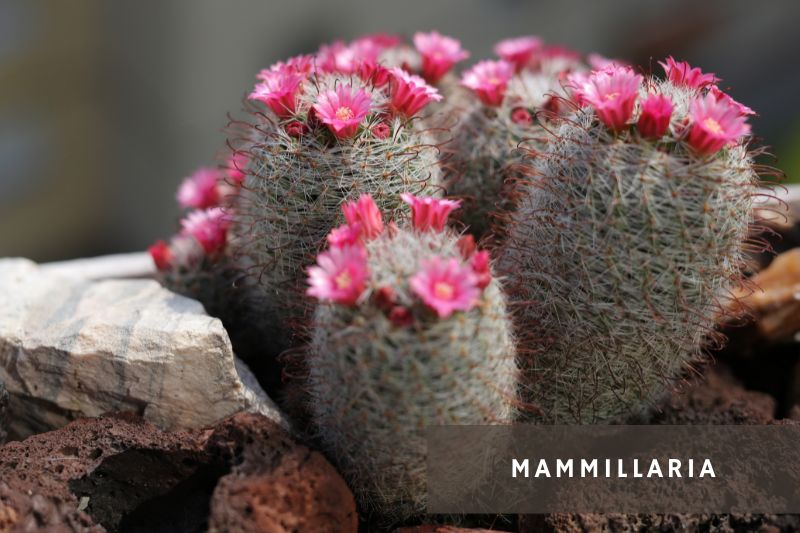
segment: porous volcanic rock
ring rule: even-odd
[[[166,432],[134,415],[118,415],[78,420],[60,429],[0,447],[0,531],[139,531],[156,532],[223,531],[272,532],[329,531],[356,532],[358,519],[353,496],[340,476],[321,455],[295,442],[284,428],[262,415],[243,413],[221,422],[214,428],[186,431]]]

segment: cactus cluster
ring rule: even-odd
[[[383,38],[373,37],[356,41],[365,49],[349,47],[349,63],[324,46],[317,56],[300,56],[273,66],[257,75],[260,80],[248,98],[248,119],[232,123],[230,144],[235,154],[247,158],[246,177],[234,204],[232,238],[236,245],[235,255],[243,270],[249,273],[260,288],[265,309],[276,317],[277,331],[299,331],[310,310],[309,302],[302,296],[303,268],[322,247],[327,231],[341,220],[341,204],[369,192],[381,209],[391,213],[400,208],[399,195],[405,192],[438,195],[441,182],[434,139],[414,122],[427,104],[442,99],[435,88],[399,67],[388,69],[376,60],[382,51],[397,48]],[[283,337],[281,344],[287,348],[294,341]]]
[[[567,73],[584,70],[579,54],[559,47],[547,46],[537,37],[527,36],[504,40],[496,45],[495,51],[501,59],[482,61],[463,74],[461,84],[472,92],[471,103],[451,131],[452,139],[445,166],[448,170],[446,180],[448,194],[464,198],[465,207],[459,218],[476,237],[484,237],[494,228],[497,240],[502,240],[503,227],[509,211],[512,207],[517,166],[522,162],[523,154],[517,146],[525,140],[543,150],[546,144],[545,128],[549,121],[562,110],[559,98],[567,95],[563,86]]]
[[[747,148],[749,128],[745,122],[750,110],[719,90],[714,77],[669,59],[665,66],[668,79],[644,78],[626,67],[615,66],[570,78],[573,97],[583,107],[554,126],[546,152],[530,151],[530,177],[510,224],[510,235],[501,254],[502,271],[508,273],[526,338],[522,341],[525,399],[540,407],[542,422],[595,423],[639,410],[669,387],[700,354],[732,285],[740,282],[758,176]]]
[[[308,363],[310,373],[308,387],[314,425],[322,442],[364,507],[391,519],[402,519],[425,512],[425,443],[422,429],[430,425],[500,424],[512,421],[517,380],[514,345],[503,293],[490,270],[488,252],[477,250],[470,236],[460,237],[443,225],[455,202],[403,195],[414,211],[412,227],[391,225],[380,231],[367,232],[359,222],[333,230],[330,237],[331,249],[321,254],[309,273],[310,293],[321,300],[314,315]]]
[[[387,35],[375,35],[323,46],[316,54],[296,57],[263,70],[245,104],[246,117],[230,122],[229,161],[223,170],[203,169],[185,181],[178,193],[179,203],[191,211],[170,243],[159,242],[150,249],[164,284],[198,299],[234,330],[245,321],[272,355],[305,340],[301,394],[310,414],[310,429],[349,482],[363,507],[391,520],[403,520],[425,511],[425,449],[422,428],[440,424],[594,423],[637,412],[669,387],[701,353],[733,285],[741,281],[758,180],[746,119],[753,112],[718,88],[718,78],[670,58],[664,64],[666,79],[640,75],[621,63],[590,55],[588,70],[578,55],[527,36],[498,43],[500,61],[480,62],[463,75],[461,94],[450,70],[467,56],[457,41],[434,32],[415,35],[413,47]],[[498,264],[491,266],[488,252],[448,225],[448,215],[458,207],[459,219],[490,246]],[[443,141],[449,121],[430,116],[434,108],[456,124],[452,146]]]

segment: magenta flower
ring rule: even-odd
[[[437,83],[456,63],[469,57],[469,53],[462,49],[459,41],[450,37],[444,36],[435,31],[428,33],[417,32],[413,38],[414,44],[422,59],[422,76],[431,84]]]
[[[329,251],[321,253],[317,258],[317,265],[308,268],[308,285],[307,294],[322,300],[326,300],[347,305],[354,305],[363,292],[368,277],[367,254],[364,246],[357,245],[331,248]]]
[[[534,36],[525,36],[506,39],[497,43],[494,48],[494,52],[502,59],[512,64],[517,72],[523,69],[530,61],[533,56],[542,46],[542,40]]]
[[[270,73],[279,72],[300,74],[307,78],[314,70],[314,56],[310,55],[299,55],[291,58],[285,62],[277,62],[270,67],[259,72],[256,76],[258,79],[263,81],[270,76]]]
[[[375,138],[381,139],[385,139],[389,137],[392,133],[391,128],[386,122],[379,122],[372,127],[372,133]]]
[[[408,193],[402,193],[401,198],[412,208],[412,225],[419,231],[426,231],[430,229],[439,232],[443,231],[450,213],[452,211],[460,206],[460,200],[453,200],[441,199],[430,197],[417,197]]]
[[[592,53],[588,55],[587,60],[592,70],[602,70],[615,67],[622,67],[629,66],[626,62],[616,59],[611,59],[596,53]]]
[[[182,208],[191,208],[204,209],[218,205],[220,198],[218,187],[221,175],[218,169],[209,167],[202,167],[197,170],[190,176],[184,179],[180,185],[177,192],[176,197],[179,204]]]
[[[516,124],[522,126],[529,126],[533,124],[533,116],[527,108],[521,107],[517,107],[512,110],[511,115],[511,120]]]
[[[248,99],[264,102],[279,118],[285,118],[292,115],[296,110],[296,104],[297,96],[300,91],[302,82],[306,79],[305,75],[290,69],[281,68],[277,70],[262,71],[258,77],[264,81],[257,84],[249,95]]]
[[[668,96],[659,94],[649,94],[641,104],[641,111],[639,119],[637,123],[637,129],[643,137],[651,139],[659,139],[666,133],[669,126],[672,113],[674,107],[672,101]]]
[[[362,61],[357,68],[357,72],[360,79],[366,83],[370,83],[374,88],[381,88],[388,84],[392,77],[389,69],[378,63],[371,61]]]
[[[612,67],[608,69],[593,72],[582,86],[576,89],[579,99],[593,107],[601,121],[613,130],[620,130],[625,127],[633,112],[634,106],[642,80],[642,76],[634,73],[629,67]]]
[[[434,257],[422,263],[421,270],[409,280],[410,287],[415,294],[421,298],[424,303],[435,311],[440,318],[447,318],[455,311],[469,311],[476,303],[480,293],[476,283],[476,278],[471,268],[463,265],[455,258],[445,259]]]
[[[488,286],[491,281],[491,273],[489,263],[490,257],[488,251],[482,250],[473,255],[470,262],[470,266],[476,278],[476,286],[481,290]]]
[[[742,115],[756,115],[755,111],[747,106],[735,100],[731,96],[719,89],[716,85],[712,85],[709,89],[709,93],[714,95],[717,101],[725,101],[730,104],[737,108]]]
[[[736,143],[741,137],[750,134],[750,127],[746,122],[746,118],[734,104],[724,100],[717,100],[713,94],[709,93],[703,97],[699,97],[692,101],[690,105],[691,128],[687,139],[689,144],[700,153],[711,155],[717,152],[726,145]]]
[[[313,107],[317,118],[322,122],[339,138],[348,138],[354,136],[359,126],[371,109],[371,103],[370,96],[362,89],[355,90],[349,85],[341,84],[334,90],[329,90],[318,95],[317,102]]]
[[[372,197],[368,194],[363,194],[354,202],[348,202],[342,205],[342,208],[347,224],[351,226],[359,225],[363,236],[367,239],[372,239],[378,236],[384,230],[384,225],[381,214]]]
[[[327,241],[331,247],[338,247],[355,245],[361,241],[362,233],[362,228],[360,223],[357,222],[352,224],[345,224],[331,230],[327,237]]]
[[[354,72],[358,66],[359,62],[354,49],[346,44],[342,41],[336,41],[328,45],[322,45],[317,54],[317,65],[323,72],[337,72],[345,74],[349,74]]]
[[[227,230],[229,225],[229,219],[222,208],[216,207],[210,209],[193,211],[186,216],[181,222],[183,233],[192,236],[202,247],[207,254],[212,255],[222,251],[226,243]]]
[[[677,85],[684,85],[695,88],[701,88],[708,85],[717,83],[720,80],[712,73],[704,73],[697,67],[691,67],[686,61],[676,62],[671,55],[666,59],[666,63],[658,62],[663,68],[669,81]]]
[[[414,116],[431,101],[440,101],[442,97],[437,90],[429,85],[421,77],[410,74],[401,68],[395,67],[390,70],[392,76],[391,83],[391,100],[390,105],[392,112],[410,118]]]
[[[156,267],[160,271],[164,271],[171,268],[173,259],[171,251],[167,243],[162,240],[159,240],[148,248],[148,251],[152,258]]]
[[[512,64],[503,60],[497,61],[491,61],[489,60],[480,62],[475,65],[462,76],[461,84],[472,90],[486,106],[501,106],[508,83],[514,74],[514,68]]]

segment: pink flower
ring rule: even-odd
[[[459,207],[461,200],[453,200],[441,199],[430,197],[417,197],[407,193],[402,193],[401,198],[412,208],[412,223],[415,229],[422,231],[426,231],[430,229],[439,232],[443,231],[449,215],[451,211]]]
[[[313,107],[317,117],[322,122],[339,138],[348,138],[354,136],[359,126],[371,109],[371,101],[369,95],[362,89],[353,90],[352,86],[345,84],[337,85],[336,90],[329,90],[322,93],[317,97],[317,102]]]
[[[659,94],[649,94],[641,105],[641,113],[637,125],[638,130],[643,137],[651,139],[660,139],[667,131],[674,106],[671,100],[668,96]]]
[[[221,179],[221,175],[218,169],[209,167],[202,167],[197,170],[190,176],[184,179],[180,185],[177,192],[176,197],[179,204],[182,208],[192,208],[203,209],[217,205],[220,201],[220,197],[218,189],[218,183]]]
[[[357,222],[352,224],[345,224],[333,229],[327,236],[327,240],[331,247],[338,247],[354,245],[361,241],[362,233],[362,228],[360,223]]]
[[[567,73],[565,86],[569,91],[572,98],[578,105],[583,106],[588,105],[582,93],[584,86],[588,84],[591,74],[582,71]]]
[[[413,38],[414,45],[422,58],[422,75],[429,83],[434,84],[440,80],[456,63],[469,57],[469,53],[462,49],[459,41],[450,37],[444,36],[435,31],[428,33],[417,32]]]
[[[478,63],[465,73],[462,78],[461,84],[474,91],[484,104],[490,106],[498,106],[502,103],[508,83],[514,74],[514,68],[511,63],[504,61],[490,61],[486,60]]]
[[[200,244],[207,254],[211,255],[222,251],[226,243],[227,230],[229,225],[229,219],[222,208],[216,207],[210,209],[193,211],[186,216],[181,222],[183,233],[194,237]]]
[[[469,234],[464,234],[458,239],[457,243],[457,247],[463,259],[467,260],[475,253],[476,249],[476,244],[475,240],[473,236]]]
[[[512,110],[511,115],[511,120],[516,124],[522,126],[530,126],[533,122],[533,117],[529,110],[523,107],[517,107]]]
[[[746,118],[734,104],[724,100],[717,100],[713,94],[709,93],[703,97],[699,97],[692,101],[690,106],[691,128],[687,139],[690,145],[701,153],[710,155],[715,153],[726,145],[736,143],[741,137],[750,133],[750,127],[746,122]]]
[[[414,116],[431,101],[440,101],[442,97],[437,90],[429,85],[421,77],[410,74],[401,68],[395,67],[390,70],[392,76],[391,83],[391,100],[390,107],[394,113],[410,118]]]
[[[514,65],[516,71],[522,70],[530,61],[533,56],[542,46],[542,40],[534,36],[525,36],[506,39],[497,43],[494,48],[494,52],[502,59]]]
[[[367,254],[364,246],[356,245],[331,248],[329,251],[321,253],[317,258],[317,266],[313,266],[308,269],[308,285],[307,294],[322,300],[327,300],[346,305],[354,305],[363,292],[368,275]]]
[[[610,59],[594,52],[588,55],[587,60],[592,70],[602,70],[615,67],[625,67],[629,65],[625,62],[617,59]]]
[[[413,316],[410,310],[403,306],[398,305],[392,308],[389,313],[389,319],[392,324],[399,327],[405,327],[411,325],[413,322]]]
[[[164,271],[170,269],[172,264],[172,254],[170,249],[166,242],[159,240],[148,248],[148,251],[152,258],[156,267],[160,271]]]
[[[704,73],[697,67],[692,67],[686,62],[676,62],[671,55],[666,59],[666,63],[658,62],[663,68],[669,81],[677,85],[684,85],[695,88],[700,88],[721,81],[713,73]]]
[[[290,116],[295,112],[297,96],[300,90],[302,82],[306,79],[305,75],[289,69],[282,68],[278,70],[263,71],[258,75],[263,81],[255,86],[248,99],[264,102],[278,117],[283,118]]]
[[[379,139],[384,139],[388,138],[391,134],[391,127],[387,123],[383,122],[379,122],[372,127],[372,132],[373,136]]]
[[[489,265],[489,259],[490,259],[488,251],[483,250],[474,254],[470,262],[470,266],[476,278],[476,286],[481,290],[482,290],[491,283],[491,273]]]
[[[303,136],[308,130],[308,126],[298,121],[292,121],[285,125],[284,129],[289,136],[295,138],[299,138]]]
[[[434,257],[422,263],[421,270],[408,281],[412,290],[419,297],[442,318],[448,318],[455,310],[468,311],[474,306],[480,294],[479,290],[476,284],[476,278],[470,267],[462,265],[456,258],[445,259]]]
[[[594,107],[595,111],[602,122],[615,131],[623,129],[633,113],[633,109],[642,80],[642,76],[634,73],[632,69],[625,67],[612,67],[608,69],[593,72],[585,83],[575,90],[582,101]]]
[[[359,225],[363,236],[367,239],[372,239],[376,237],[383,231],[384,227],[382,216],[372,197],[368,194],[362,194],[357,201],[344,203],[342,208],[347,224],[351,226]]]
[[[714,95],[717,101],[725,101],[730,104],[737,108],[742,115],[756,115],[755,111],[747,106],[735,100],[729,95],[721,90],[715,85],[712,85],[709,89],[709,93]]]
[[[378,63],[371,61],[362,61],[359,65],[357,69],[358,74],[362,81],[372,84],[376,88],[380,88],[388,84],[392,76],[389,69]]]
[[[228,177],[235,185],[240,186],[242,185],[247,174],[245,174],[249,161],[248,153],[236,151],[228,160],[227,165],[227,173]]]
[[[355,51],[352,47],[348,46],[342,41],[336,41],[328,45],[322,45],[317,54],[317,64],[322,71],[327,72],[337,72],[345,74],[354,73],[360,62],[357,58]]]

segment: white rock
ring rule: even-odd
[[[109,411],[134,411],[164,429],[195,428],[210,425],[236,412],[247,410],[262,413],[287,427],[286,420],[259,386],[247,367],[234,356],[229,338],[220,321],[207,315],[199,302],[171,293],[152,280],[120,280],[88,281],[46,272],[30,261],[22,259],[0,259],[0,378],[10,393],[10,434],[17,437],[58,427],[77,417],[96,416]]]

